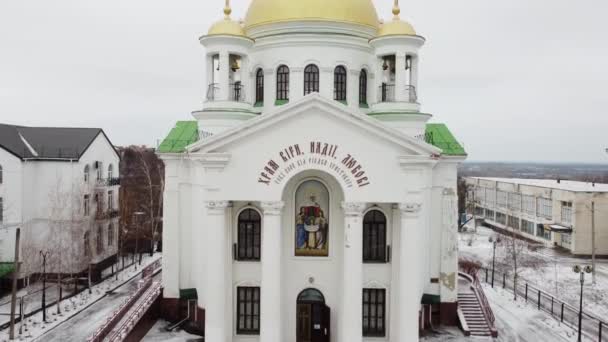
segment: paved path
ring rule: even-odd
[[[127,297],[137,290],[138,281],[142,279],[139,275],[114,292],[114,294],[108,295],[75,316],[39,338],[35,341],[83,342],[98,329],[105,319],[125,301]],[[155,280],[160,280],[160,273],[155,276]]]

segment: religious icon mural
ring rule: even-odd
[[[295,202],[295,256],[319,256],[324,257],[328,256],[329,248],[328,240],[329,236],[329,192],[325,186],[320,182],[315,180],[309,180],[301,184],[296,191]]]

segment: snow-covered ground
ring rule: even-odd
[[[187,332],[180,330],[181,331],[168,332],[163,329],[171,324],[167,321],[159,320],[150,330],[147,335],[143,338],[142,342],[188,342],[203,341],[200,336],[188,334]]]
[[[136,278],[141,272],[144,267],[154,262],[160,258],[162,254],[155,254],[153,257],[145,256],[141,266],[137,265],[130,266],[118,274],[118,281],[114,276],[92,287],[92,295],[88,291],[84,291],[78,295],[62,302],[61,307],[63,312],[59,315],[56,314],[57,305],[47,308],[47,323],[42,323],[42,312],[36,314],[25,320],[22,333],[23,334],[19,335],[20,324],[16,324],[16,336],[20,337],[19,341],[51,341],[55,340],[67,341],[64,339],[58,339],[47,338],[43,335],[56,328],[59,330],[63,329],[63,323],[78,315],[82,312],[108,296],[106,292],[111,291],[120,292],[122,287],[130,283],[137,282]],[[112,313],[115,308],[115,304],[119,305],[121,301],[114,303],[116,301],[108,301],[107,305],[99,305],[94,311],[99,315],[98,319],[88,319],[86,322],[94,328],[90,331],[95,331],[96,326],[102,324],[106,316]],[[9,329],[0,331],[0,341],[3,342],[9,341]],[[67,334],[73,334],[72,329],[66,329]],[[137,287],[131,288],[130,286],[129,291],[134,291]],[[73,341],[84,341],[82,338]]]
[[[438,335],[421,338],[421,341],[436,342],[440,341],[463,342],[471,342],[475,341],[484,342],[489,342],[493,341],[502,342],[564,342],[577,341],[577,336],[574,330],[560,323],[549,315],[536,309],[533,305],[527,304],[521,300],[515,302],[511,293],[499,288],[492,288],[485,286],[484,289],[486,295],[496,317],[496,327],[498,331],[498,339],[474,337],[465,337],[460,330],[453,328],[444,330]],[[583,341],[589,342],[593,341],[583,338]]]
[[[551,249],[541,249],[535,252],[526,252],[540,261],[532,267],[522,268],[520,283],[522,279],[531,285],[551,295],[559,294],[557,298],[575,307],[579,306],[580,292],[580,277],[571,270],[575,264],[584,265],[590,264],[590,260],[577,258],[556,252]],[[586,275],[586,280],[584,288],[584,311],[608,322],[608,260],[598,260],[596,265],[597,281],[595,285],[592,284],[591,275]],[[460,234],[460,257],[478,260],[486,267],[490,266],[492,262],[493,245],[489,241],[489,236],[495,236],[497,233],[488,228],[478,226],[477,233],[467,232]],[[505,260],[505,249],[499,247],[496,251],[496,260]],[[497,267],[501,272],[506,268],[498,262]]]

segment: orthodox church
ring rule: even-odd
[[[230,4],[227,0],[224,15],[199,41],[205,49],[206,89],[202,109],[193,112],[193,121],[179,121],[157,150],[166,166],[163,243],[163,314],[172,321],[189,320],[209,342],[249,341],[292,342],[419,341],[419,332],[433,324],[457,324],[457,167],[467,154],[444,124],[430,122],[432,115],[422,110],[420,100],[423,90],[418,87],[422,47],[426,41],[401,16],[397,0],[391,18],[381,21],[371,0],[252,0],[243,21],[232,20]]]

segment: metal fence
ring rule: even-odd
[[[538,310],[542,310],[558,320],[576,330],[578,330],[579,318],[579,309],[569,304],[562,301],[554,296],[531,285],[523,279],[518,279],[516,289],[514,286],[514,276],[494,270],[494,277],[493,286],[505,289],[517,296],[518,300],[523,300],[535,306]],[[600,319],[583,311],[582,316],[582,330],[584,335],[599,342],[608,342],[608,324]],[[488,284],[492,284],[492,270],[487,268],[481,268],[480,278]]]

